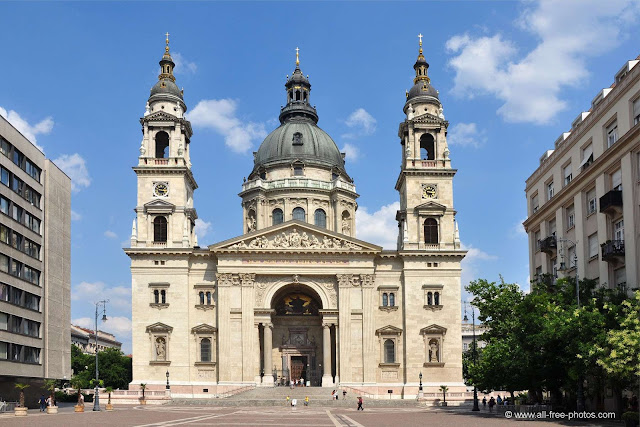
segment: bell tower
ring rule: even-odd
[[[414,85],[406,94],[406,100],[403,111],[407,118],[400,124],[398,134],[402,148],[401,157],[401,171],[395,186],[400,195],[400,208],[396,217],[399,226],[398,251],[428,250],[446,250],[459,249],[460,244],[453,205],[453,195],[452,180],[457,170],[451,168],[450,154],[446,139],[449,122],[445,120],[442,105],[439,99],[439,92],[432,86],[428,73],[429,66],[423,54],[421,33],[419,39],[419,52],[414,68],[415,72]]]
[[[159,63],[160,71],[157,83],[152,87],[150,96],[147,102],[144,115],[140,120],[143,136],[139,150],[140,154],[137,166],[133,168],[137,175],[138,188],[136,216],[132,226],[131,247],[190,247],[197,246],[194,230],[197,215],[193,205],[193,194],[197,186],[191,170],[190,153],[191,123],[183,117],[187,107],[183,99],[183,91],[177,87],[173,73],[175,65],[171,57],[169,47],[169,33],[167,33],[165,51]]]

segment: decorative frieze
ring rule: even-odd
[[[295,227],[292,231],[288,232],[283,231],[282,233],[271,236],[258,236],[248,241],[248,243],[244,240],[230,246],[229,249],[321,249],[344,250],[361,250],[362,247],[344,239],[333,237],[317,235],[313,233],[304,231],[300,234]]]
[[[360,276],[362,284],[362,287],[373,287],[375,284],[375,275],[371,274],[364,274]]]

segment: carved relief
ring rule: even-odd
[[[363,274],[365,275],[360,275],[363,287],[373,287],[375,284],[375,275],[367,274]]]
[[[265,236],[259,236],[251,240],[247,244],[244,240],[238,243],[229,246],[229,249],[249,249],[253,248],[260,249],[323,249],[346,250],[361,250],[362,247],[346,240],[334,237],[332,238],[326,235],[319,237],[312,233],[308,233],[304,230],[301,234],[294,228],[290,233],[283,232],[270,239]]]
[[[255,273],[241,273],[240,275],[239,273],[240,282],[242,286],[253,286],[255,279]]]
[[[218,284],[218,286],[231,286],[233,281],[233,274],[229,273],[217,273],[216,276]]]
[[[337,276],[339,287],[358,287],[360,284],[360,280],[356,275],[350,274],[343,274],[341,275],[337,275]]]

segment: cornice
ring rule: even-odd
[[[180,174],[184,174],[187,178],[194,190],[198,188],[197,182],[196,182],[192,172],[187,166],[174,166],[152,165],[144,165],[142,166],[135,166],[132,168],[136,174],[141,175],[159,175]]]

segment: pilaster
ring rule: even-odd
[[[360,275],[362,289],[363,309],[363,329],[362,334],[363,340],[362,353],[364,372],[364,383],[376,383],[376,364],[372,362],[371,358],[375,353],[375,319],[374,308],[377,308],[375,290],[375,275],[371,274]]]
[[[338,275],[337,279],[339,287],[338,292],[339,323],[342,333],[339,335],[340,339],[339,347],[340,355],[340,377],[342,382],[352,382],[352,374],[350,358],[351,358],[351,297],[351,289],[354,287],[352,283],[354,279],[354,275]]]

